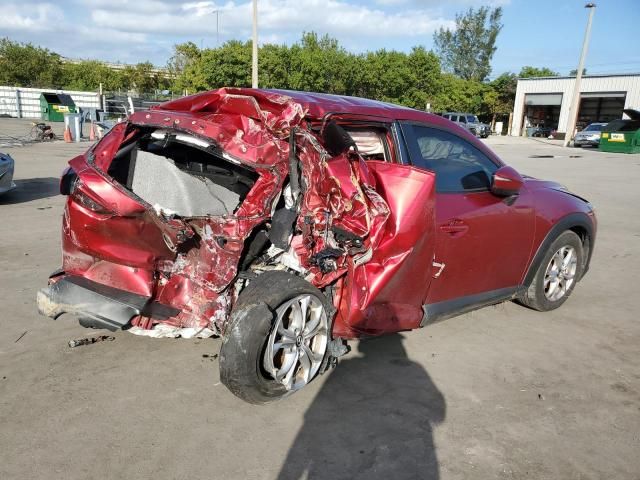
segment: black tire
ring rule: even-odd
[[[548,250],[539,266],[535,276],[527,291],[518,298],[519,302],[526,306],[539,311],[548,311],[553,310],[559,307],[565,302],[572,292],[582,275],[584,267],[584,250],[582,242],[579,236],[572,231],[567,230],[557,237]],[[577,257],[577,262],[574,280],[562,297],[554,301],[547,298],[545,294],[545,273],[553,255],[564,246],[570,246],[575,249]]]
[[[220,378],[222,383],[236,396],[251,404],[264,404],[281,399],[291,394],[281,383],[275,381],[263,368],[262,361],[268,338],[275,319],[275,310],[282,304],[298,295],[307,294],[315,295],[323,304],[328,315],[333,310],[329,301],[321,291],[301,278],[283,271],[265,272],[257,277],[241,292],[232,312],[230,321],[225,331],[219,357]]]

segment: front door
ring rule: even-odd
[[[491,178],[500,166],[470,142],[448,131],[426,126],[413,124],[403,126],[413,164],[436,172],[436,238],[435,257],[436,263],[443,265],[432,285],[427,300],[428,305],[447,301],[462,306],[469,297],[481,303],[483,297],[499,296],[516,287],[523,275],[532,245],[534,220],[531,195],[524,188],[518,197],[509,199],[496,196],[490,192]]]

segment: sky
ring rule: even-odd
[[[383,0],[258,0],[260,43],[294,44],[306,30],[336,37],[345,48],[356,53],[384,48],[408,51],[415,45],[422,45],[429,49],[433,47],[433,33],[440,27],[453,28],[456,13],[482,5],[503,7],[503,29],[497,39],[497,50],[492,62],[492,78],[506,71],[518,72],[523,65],[552,68],[563,75],[576,68],[588,15],[583,0]],[[52,2],[36,0],[0,0],[0,36],[45,47],[66,57],[132,63],[148,61],[163,67],[171,55],[173,44],[191,41],[200,46],[211,47],[230,39],[251,39],[251,0],[212,1],[202,0],[57,0]],[[637,26],[640,22],[640,0],[596,0],[597,5],[586,66],[588,73],[619,73],[640,72],[640,51],[637,47]]]

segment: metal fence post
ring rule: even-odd
[[[20,91],[17,87],[15,91],[16,110],[17,118],[22,118],[21,106],[20,99]]]

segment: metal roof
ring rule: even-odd
[[[589,74],[581,76],[583,79],[590,78],[620,77],[640,77],[640,72],[638,73],[631,73],[609,74]],[[559,76],[533,77],[518,77],[517,79],[518,81],[541,80],[547,80],[570,79],[574,79],[577,77],[575,75],[571,76],[563,76],[557,75]]]

